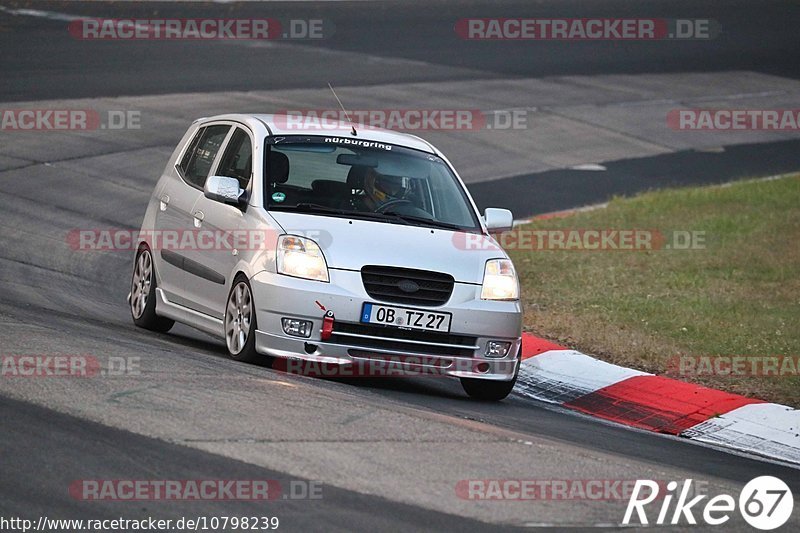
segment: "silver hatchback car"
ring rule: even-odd
[[[339,368],[402,369],[412,375],[458,376],[470,397],[496,401],[510,394],[519,370],[522,316],[518,280],[512,262],[489,233],[511,228],[513,217],[507,209],[490,209],[481,217],[462,180],[438,149],[416,136],[377,129],[359,130],[343,122],[321,128],[297,128],[281,115],[225,115],[195,120],[173,153],[150,199],[139,236],[129,299],[135,325],[164,333],[178,321],[224,339],[231,358],[254,363],[260,356],[296,370],[313,365]]]

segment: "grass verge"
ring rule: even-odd
[[[606,208],[577,213],[568,217],[540,220],[515,229],[517,246],[508,246],[522,283],[526,330],[598,357],[606,361],[800,408],[800,370],[794,366],[800,356],[800,174],[779,179],[741,182],[720,186],[655,191],[631,198],[615,198]],[[587,230],[637,230],[658,249],[642,250],[609,249],[609,243],[600,243],[600,250],[581,249],[584,244],[594,245],[594,235]],[[779,375],[750,375],[776,371]],[[566,249],[560,249],[559,238],[563,238]]]

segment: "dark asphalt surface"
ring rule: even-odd
[[[603,1],[479,2],[206,4],[21,2],[0,0],[0,6],[110,17],[229,17],[320,18],[331,21],[335,34],[321,42],[279,43],[278,47],[253,48],[223,43],[84,43],[63,32],[66,22],[0,13],[0,101],[310,87],[420,81],[443,81],[463,78],[689,71],[750,70],[794,78],[800,78],[800,9],[792,2],[733,1],[724,3]],[[60,412],[94,413],[102,395],[87,384],[84,404],[58,405],[55,411],[29,402],[47,403],[52,391],[44,384],[33,393],[28,385],[10,386],[27,403],[0,396],[0,515],[98,518],[275,513],[288,531],[333,530],[483,530],[494,526],[363,493],[326,486],[324,500],[262,504],[221,502],[140,504],[75,501],[65,489],[72,480],[83,478],[169,478],[288,479],[287,473],[145,435],[136,411],[123,411],[130,419],[121,423],[142,430],[131,433]],[[0,185],[0,315],[4,338],[16,340],[0,352],[38,352],[76,346],[101,355],[119,350],[167,366],[152,382],[167,389],[186,376],[173,373],[191,364],[223,379],[275,377],[277,373],[266,368],[229,364],[219,343],[181,327],[168,335],[155,335],[133,328],[124,302],[132,259],[124,254],[99,254],[86,259],[64,249],[60,233],[71,227],[137,227],[154,177],[144,176],[119,189],[100,211],[67,180],[48,182],[48,201],[32,204],[30,181],[6,181]],[[201,404],[205,385],[193,384],[197,402],[188,415],[223,419],[222,406],[242,408],[242,424],[313,424],[285,414],[310,402],[326,403],[334,394],[343,413],[353,401],[419,418],[440,417],[451,425],[474,422],[495,431],[580,449],[573,468],[579,478],[585,457],[607,454],[616,463],[647,475],[711,476],[741,483],[759,475],[774,474],[800,492],[797,470],[567,414],[516,396],[498,405],[467,401],[457,382],[388,380],[347,385],[321,380],[301,380],[297,394],[279,411],[244,412],[253,399],[235,386],[219,385],[220,393],[242,394],[241,402]],[[604,174],[564,170],[471,185],[478,204],[509,206],[521,215],[574,207],[656,187],[704,183],[800,169],[798,141],[729,147],[722,153],[687,152],[609,163]],[[724,33],[712,43],[687,42],[661,43],[465,43],[452,32],[456,19],[473,16],[712,18],[719,22]],[[373,68],[368,61],[339,62],[316,50],[361,51],[370,55],[418,60],[440,68]],[[554,461],[536,451],[520,468],[523,476]],[[456,472],[462,458],[442,453],[442,469]],[[11,322],[31,326],[19,337]],[[290,442],[285,448],[287,469],[292,461]],[[37,169],[23,175],[36,183]],[[222,428],[208,439],[229,436]],[[320,432],[337,430],[321,421]],[[390,464],[399,471],[415,465]]]
[[[0,5],[10,9],[34,9],[78,16],[126,18],[214,17],[227,18],[322,19],[328,34],[321,40],[274,40],[278,47],[251,47],[229,42],[80,41],[64,31],[68,21],[19,16],[0,11],[0,71],[7,73],[0,82],[0,101],[13,101],[191,92],[325,87],[329,81],[335,86],[362,85],[502,77],[747,70],[800,79],[800,10],[792,2],[770,1],[755,3],[745,0],[726,2],[723,8],[686,1],[633,2],[616,0],[588,3],[584,1],[535,2],[375,2],[172,3],[19,1],[1,0]],[[628,194],[666,186],[718,183],[739,178],[800,170],[800,157],[796,141],[737,146],[718,154],[685,152],[615,162],[603,176],[589,176],[583,171],[559,170],[507,178],[500,182],[469,185],[480,207],[497,206],[511,208],[517,218],[605,201],[616,194]],[[471,42],[458,38],[453,24],[463,17],[551,17],[556,18],[609,16],[678,19],[711,19],[720,25],[721,33],[711,40],[609,42]],[[433,68],[375,67],[368,61],[354,61],[313,52],[318,49],[353,52],[425,62]]]
[[[784,141],[780,142],[736,145],[725,147],[724,151],[716,152],[690,150],[643,158],[635,158],[604,163],[605,171],[601,172],[567,169],[557,170],[470,184],[469,189],[480,209],[500,205],[511,210],[518,219],[533,215],[558,211],[604,202],[615,196],[627,196],[662,188],[725,183],[734,180],[790,173],[800,169],[800,141]]]
[[[226,4],[210,3],[118,3],[18,2],[3,0],[0,5],[102,17],[209,17],[232,18],[321,19],[332,24],[333,35],[318,41],[290,41],[295,47],[247,49],[218,42],[189,43],[167,42],[92,42],[76,40],[63,30],[67,22],[14,17],[0,13],[0,47],[3,51],[0,67],[4,73],[14,72],[0,83],[0,101],[190,92],[313,87],[385,83],[454,78],[444,70],[439,74],[412,69],[372,68],[368,62],[344,66],[325,56],[312,57],[303,53],[308,46],[410,59],[473,71],[469,77],[532,76],[691,71],[751,70],[797,78],[800,74],[800,11],[793,2],[736,0],[717,5],[684,0],[636,2],[621,0],[590,2],[581,0],[492,2],[435,0],[428,2],[281,2]],[[473,17],[497,17],[582,18],[601,17],[686,18],[716,19],[723,33],[711,41],[685,41],[589,42],[470,42],[459,39],[453,28],[457,19]]]
[[[445,531],[500,530],[498,527],[342,489],[324,483],[322,500],[259,502],[152,502],[78,501],[68,493],[69,484],[79,479],[255,479],[278,480],[284,488],[299,477],[176,444],[123,431],[0,395],[0,417],[3,421],[0,450],[4,459],[0,467],[0,516],[67,518],[179,518],[183,516],[224,516],[236,513],[278,516],[287,531],[367,531],[379,527],[388,531],[427,530]],[[466,399],[458,381],[431,379],[332,380],[296,378],[303,391],[298,400],[342,391],[355,402],[364,401],[425,417],[444,417],[465,424],[487,424],[490,432],[535,441],[540,438],[564,447],[576,446],[597,453],[607,453],[622,463],[648,466],[640,471],[667,477],[669,472],[687,472],[694,480],[725,479],[738,487],[757,476],[772,475],[783,479],[796,494],[800,489],[800,477],[796,469],[693,444],[682,439],[633,430],[552,408],[513,394],[503,403],[480,403]],[[144,368],[155,358],[170,363],[180,361],[229,377],[284,375],[258,366],[228,363],[223,345],[180,325],[170,334],[160,335],[133,328],[124,313],[110,312],[114,316],[85,318],[71,311],[54,311],[47,305],[23,306],[13,304],[0,306],[0,317],[12,312],[22,323],[36,324],[38,316],[48,316],[48,328],[67,334],[79,330],[93,353],[99,353],[112,343],[140,356]],[[258,422],[265,425],[283,423],[289,412],[277,417],[271,405]],[[530,456],[530,464],[518,464],[519,471],[529,474],[538,462],[548,463],[547,455]],[[147,381],[156,387],[168,385],[182,376],[154,376]],[[197,406],[209,416],[219,416],[214,404]],[[226,432],[204,435],[208,440],[236,438]],[[276,399],[254,391],[266,407]],[[61,295],[68,291],[59,281],[53,285]],[[466,473],[453,466],[452,477],[464,477]],[[569,503],[564,503],[564,520],[569,522]],[[580,472],[582,458],[574,457],[576,471]],[[295,417],[293,424],[311,424]],[[113,405],[105,398],[104,403],[110,411]],[[413,463],[399,467],[414,470]],[[588,472],[575,478],[592,478]],[[388,474],[392,460],[386,457]]]
[[[366,531],[371,530],[400,531],[485,530],[488,525],[475,521],[413,507],[379,498],[322,485],[320,499],[282,499],[291,494],[290,484],[307,481],[193,449],[152,439],[4,398],[0,403],[0,417],[3,421],[0,444],[4,460],[0,485],[0,516],[46,517],[52,519],[146,519],[152,517],[160,520],[217,516],[258,517],[279,517],[279,528],[291,531]],[[83,500],[66,490],[72,483],[87,479],[240,480],[265,480],[280,483],[281,491],[274,501],[139,501]],[[94,476],[86,477],[87,470]]]

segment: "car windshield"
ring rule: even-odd
[[[427,226],[457,230],[476,230],[480,228],[473,209],[462,187],[446,163],[435,155],[399,146],[348,138],[312,137],[280,137],[267,139],[266,176],[266,203],[270,210],[291,211],[370,219],[387,222]]]

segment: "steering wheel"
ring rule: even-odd
[[[375,210],[376,213],[385,213],[389,207],[397,206],[398,205],[409,204],[414,205],[411,201],[404,199],[394,199],[382,205]]]

